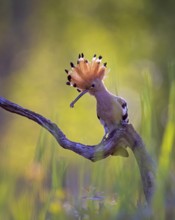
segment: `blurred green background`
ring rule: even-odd
[[[143,138],[149,152],[157,164],[157,189],[153,205],[154,213],[154,219],[173,219],[175,203],[175,151],[173,147],[175,143],[175,75],[174,63],[175,59],[175,3],[171,0],[165,2],[145,0],[107,0],[86,1],[54,0],[48,1],[30,0],[1,0],[0,5],[0,95],[22,106],[35,111],[55,121],[71,140],[89,144],[97,144],[103,135],[103,128],[96,117],[95,100],[92,96],[86,95],[77,103],[74,109],[69,109],[69,104],[77,95],[76,90],[66,86],[66,76],[64,69],[69,69],[70,60],[75,63],[79,53],[83,52],[88,60],[96,53],[103,56],[103,61],[108,63],[109,73],[104,82],[110,91],[125,98],[128,103],[130,121]],[[129,158],[111,157],[96,163],[92,163],[69,151],[61,149],[49,134],[33,122],[0,109],[0,219],[7,219],[77,219],[140,219],[140,210],[137,205],[142,199],[142,190],[138,168],[131,151]]]

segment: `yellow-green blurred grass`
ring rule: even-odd
[[[1,195],[0,206],[4,218],[12,216],[15,219],[34,219],[45,219],[48,215],[53,219],[58,217],[67,218],[73,215],[93,216],[98,219],[102,211],[104,218],[109,217],[114,218],[124,211],[130,214],[138,211],[137,206],[142,196],[140,195],[142,191],[138,167],[131,151],[129,158],[111,157],[96,163],[93,163],[71,152],[60,148],[57,144],[53,137],[34,123],[18,116],[13,115],[12,119],[18,118],[16,122],[9,127],[9,130],[19,132],[19,136],[12,142],[14,147],[10,151],[6,150],[6,155],[11,157],[4,164],[2,168],[7,170],[7,174],[1,174],[2,180],[0,186]],[[154,206],[155,210],[161,209],[161,213],[159,217],[165,216],[166,210],[165,204],[166,198],[166,183],[169,177],[168,169],[174,165],[171,155],[174,138],[174,100],[175,98],[173,73],[170,79],[169,105],[168,117],[162,141],[162,146],[156,146],[156,141],[153,135],[155,129],[157,129],[154,116],[154,94],[155,90],[152,73],[148,70],[141,72],[140,82],[142,80],[141,104],[142,116],[140,124],[140,130],[147,147],[153,158],[156,158],[154,147],[161,147],[160,156],[158,156],[157,190],[154,200]],[[52,114],[50,118],[58,123],[69,138],[80,142],[92,144],[97,143],[103,134],[103,128],[100,126],[95,114],[95,101],[89,96],[84,97],[77,104],[74,109],[69,109],[69,102],[78,94],[69,87],[65,89],[66,99],[62,92],[58,94],[53,94],[53,100],[49,97],[48,101],[53,101],[48,106],[41,102],[41,106],[38,105],[36,96],[32,102],[32,106],[40,111],[48,114]],[[28,134],[34,138],[39,136],[37,144],[27,140],[26,135],[24,141],[21,137],[29,130]],[[30,108],[28,100],[24,98],[22,105]],[[24,78],[24,87],[28,86],[27,79]],[[13,139],[13,135],[6,138],[9,144],[9,138]],[[47,83],[51,88],[52,79]],[[59,98],[57,104],[54,100]],[[27,125],[21,126],[25,121]],[[30,95],[34,96],[35,90]],[[61,78],[65,79],[65,74]],[[25,152],[20,152],[22,148]],[[7,142],[4,138],[3,143]],[[63,108],[66,104],[67,108]],[[110,83],[107,78],[107,83]],[[96,196],[99,197],[96,201]]]
[[[89,17],[85,23],[75,17],[73,22],[64,27],[64,41],[69,43],[69,49],[66,44],[58,40],[53,29],[57,25],[45,19],[42,24],[46,21],[46,26],[38,35],[39,41],[31,49],[24,67],[10,78],[9,99],[25,107],[38,112],[55,121],[70,139],[80,142],[90,144],[98,143],[103,135],[103,129],[96,117],[95,102],[94,98],[88,95],[84,97],[76,104],[74,110],[68,107],[77,94],[75,90],[65,85],[66,77],[64,69],[69,67],[69,61],[76,62],[76,57],[79,52],[84,52],[88,59],[92,58],[94,52],[100,55],[105,55],[104,60],[108,62],[108,66],[111,71],[105,81],[108,89],[122,96],[129,102],[129,109],[130,121],[140,130],[149,152],[155,156],[156,141],[152,136],[152,132],[156,129],[153,97],[157,85],[153,80],[153,73],[148,69],[144,69],[150,64],[139,59],[133,66],[126,65],[133,50],[140,51],[134,40],[136,33],[140,35],[142,40],[148,45],[153,43],[148,34],[138,30],[134,35],[133,26],[128,32],[128,26],[121,25],[121,29],[116,32],[106,31],[105,27],[96,22],[91,23],[90,31],[86,26],[93,20]],[[11,216],[15,219],[24,219],[24,215],[27,219],[44,219],[48,214],[52,219],[67,216],[83,213],[97,219],[99,211],[99,204],[105,205],[102,210],[104,219],[116,216],[124,211],[131,213],[135,211],[137,202],[140,198],[141,186],[139,171],[131,151],[128,159],[116,157],[111,157],[96,163],[91,162],[71,152],[60,148],[48,132],[40,132],[40,127],[33,122],[19,116],[9,114],[9,122],[7,135],[2,138],[1,143],[5,149],[3,157],[3,168],[7,170],[6,176],[1,175],[2,179],[0,189],[2,193],[1,202],[1,208],[3,216]],[[82,31],[82,36],[70,42],[69,37],[72,33],[72,27],[75,32]],[[102,200],[95,200],[96,195],[101,196]],[[147,55],[152,52],[145,46]],[[165,141],[169,132],[165,135]],[[35,143],[39,135],[39,141]],[[124,50],[127,46],[128,52]],[[116,37],[119,42],[116,44]],[[139,99],[141,95],[141,105]],[[86,199],[82,199],[83,195]]]
[[[132,210],[137,200],[139,184],[139,175],[137,166],[132,154],[129,160],[127,159],[112,157],[102,161],[95,163],[90,162],[80,157],[75,162],[75,158],[65,157],[62,156],[56,143],[49,137],[47,133],[42,131],[37,145],[36,146],[36,152],[33,161],[20,176],[12,179],[12,193],[2,201],[2,208],[4,204],[8,207],[8,214],[3,211],[3,216],[13,216],[14,219],[45,219],[47,215],[53,219],[57,217],[69,219],[72,215],[72,219],[77,211],[77,216],[85,212],[87,216],[96,216],[97,219],[100,218],[100,213],[103,212],[105,217],[116,216],[120,209]],[[102,210],[99,209],[101,203],[102,205]],[[128,167],[132,167],[132,171]],[[132,182],[129,187],[127,185]]]
[[[16,164],[16,154],[20,154],[16,147],[12,156],[13,160],[7,165],[8,171],[5,175],[1,174],[2,180],[0,186],[1,195],[0,206],[2,217],[6,218],[21,219],[44,219],[49,216],[51,219],[62,218],[74,218],[75,215],[100,219],[113,218],[125,212],[129,215],[138,213],[137,204],[143,199],[141,195],[142,190],[139,172],[135,159],[130,151],[130,158],[111,157],[96,163],[93,163],[69,151],[64,150],[59,147],[52,136],[31,121],[25,122],[32,125],[31,134],[39,130],[35,136],[39,136],[38,141],[33,147],[33,157],[30,151],[30,160],[27,165],[22,166],[27,161],[18,161],[14,171],[13,163]],[[75,109],[69,109],[67,110],[58,108],[59,114],[54,109],[52,119],[58,122],[61,121],[69,138],[78,141],[86,143],[97,143],[103,133],[102,127],[99,128],[99,123],[94,115],[95,107],[89,109],[88,106],[90,101],[94,107],[95,103],[89,95],[78,103]],[[165,201],[166,203],[166,184],[169,179],[169,168],[174,164],[171,156],[172,148],[174,141],[174,101],[175,95],[174,88],[174,80],[171,76],[170,84],[168,116],[161,147],[160,156],[158,156],[157,187],[153,207],[155,211],[161,213],[158,217],[163,219],[166,212]],[[152,75],[150,71],[145,71],[142,73],[143,81],[142,85],[141,102],[142,116],[140,128],[142,136],[152,157],[156,158],[154,149],[155,145],[155,138],[152,134],[156,126],[153,119],[154,111],[154,86],[152,82]],[[84,122],[86,117],[84,112],[87,107],[88,114],[92,113],[93,124]],[[65,120],[59,116],[63,113],[67,115]],[[92,128],[96,130],[96,125],[98,132],[92,135]],[[77,94],[74,91],[71,99]],[[15,169],[20,166],[20,171]],[[66,104],[70,103],[66,98]],[[27,120],[22,118],[18,120]],[[28,151],[26,144],[25,149]]]
[[[174,164],[174,105],[175,101],[174,82],[174,66],[169,71],[169,81],[167,81],[165,70],[158,69],[152,60],[162,60],[167,57],[172,45],[167,36],[171,35],[172,14],[168,17],[167,8],[159,7],[148,1],[135,1],[133,5],[131,1],[108,1],[83,2],[79,0],[74,2],[69,0],[61,1],[42,2],[42,4],[34,3],[24,19],[13,14],[13,4],[9,1],[3,1],[2,10],[0,45],[12,44],[16,48],[13,62],[21,67],[19,69],[14,65],[2,92],[9,99],[25,107],[40,113],[56,122],[69,138],[75,141],[91,144],[98,143],[103,134],[103,129],[96,117],[95,110],[95,100],[89,96],[83,97],[77,104],[74,109],[69,109],[69,104],[78,93],[71,88],[65,86],[66,76],[64,69],[69,67],[69,61],[76,62],[76,56],[83,51],[89,60],[96,53],[103,56],[110,70],[105,82],[109,90],[126,98],[129,104],[129,112],[130,120],[141,134],[148,150],[157,161],[157,191],[154,199],[155,219],[163,219],[167,212],[166,202],[169,195],[173,201],[175,195]],[[124,212],[134,212],[141,189],[140,177],[137,165],[131,151],[128,159],[116,157],[111,157],[97,163],[93,163],[73,153],[60,148],[50,135],[33,122],[19,116],[4,112],[6,119],[6,126],[1,137],[0,176],[0,219],[57,219],[74,218],[71,213],[84,215],[86,219],[116,219],[116,215],[122,216]],[[95,193],[105,198],[101,201],[86,199],[82,200],[82,196],[93,197]],[[21,33],[27,34],[30,44],[23,45],[20,40]],[[14,26],[16,21],[19,26],[19,36]],[[99,203],[104,205],[99,215]],[[162,22],[155,23],[154,15],[159,22],[160,17]],[[161,51],[168,47],[163,56]],[[165,116],[168,104],[168,118]],[[25,3],[19,6],[24,7]],[[171,6],[167,2],[167,7]],[[69,214],[65,214],[65,209]]]
[[[175,175],[174,170],[174,153],[173,149],[175,142],[175,80],[174,75],[175,77],[175,71],[174,64],[171,64],[169,68],[169,79],[171,83],[170,84],[168,102],[168,112],[167,119],[164,132],[162,139],[160,154],[158,161],[157,178],[157,189],[155,194],[154,203],[155,212],[159,212],[160,218],[161,220],[165,219],[168,215],[168,218],[172,218],[174,216],[175,212],[174,212],[172,207],[174,207],[174,199],[175,193],[174,182],[173,180]],[[169,215],[167,214],[167,210],[169,210]]]

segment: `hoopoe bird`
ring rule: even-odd
[[[69,70],[66,69],[65,71],[68,75],[67,76],[68,82],[67,80],[66,84],[77,88],[78,92],[82,92],[77,97],[70,105],[70,107],[74,107],[74,105],[84,94],[88,93],[96,98],[97,106],[97,116],[104,128],[105,132],[104,139],[118,126],[122,124],[127,124],[129,121],[128,117],[128,113],[127,102],[123,98],[114,95],[108,91],[104,84],[103,80],[106,75],[107,71],[106,67],[108,63],[101,64],[102,56],[96,57],[98,56],[94,55],[91,62],[84,58],[84,54],[83,53],[78,56],[77,64],[75,66],[72,62],[70,63],[71,69]],[[128,156],[128,152],[122,147],[115,155]]]

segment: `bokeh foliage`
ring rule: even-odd
[[[95,53],[104,57],[103,62],[107,61],[110,72],[104,82],[110,91],[123,97],[128,101],[130,120],[142,136],[149,152],[157,163],[157,189],[153,205],[155,213],[154,219],[169,219],[174,216],[175,196],[174,146],[175,142],[175,46],[174,42],[175,36],[175,3],[171,0],[165,2],[145,0],[126,0],[122,1],[116,0],[77,1],[63,0],[40,1],[28,0],[0,0],[0,95],[48,117],[57,123],[70,139],[89,144],[98,143],[103,135],[103,129],[96,117],[95,102],[94,98],[88,95],[82,98],[73,109],[69,109],[69,104],[77,94],[76,90],[65,85],[66,79],[65,68],[69,68],[69,61],[76,62],[78,53],[83,52],[89,60]],[[5,219],[53,219],[64,218],[99,219],[117,219],[132,219],[126,215],[132,215],[139,219],[140,214],[136,204],[142,200],[140,179],[138,169],[132,153],[128,159],[112,157],[94,164],[72,153],[59,148],[50,135],[45,132],[37,125],[21,117],[0,110],[0,218]]]

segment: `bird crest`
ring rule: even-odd
[[[83,53],[78,55],[77,65],[73,65],[75,64],[72,62],[70,63],[71,69],[69,70],[66,69],[65,71],[68,75],[67,78],[68,80],[66,84],[71,86],[76,87],[79,92],[89,89],[92,85],[93,87],[93,81],[97,79],[101,80],[102,81],[107,73],[106,68],[107,63],[101,64],[102,58],[102,56],[97,57],[96,55],[93,56],[92,61],[88,61],[88,60],[84,58],[84,54]]]

